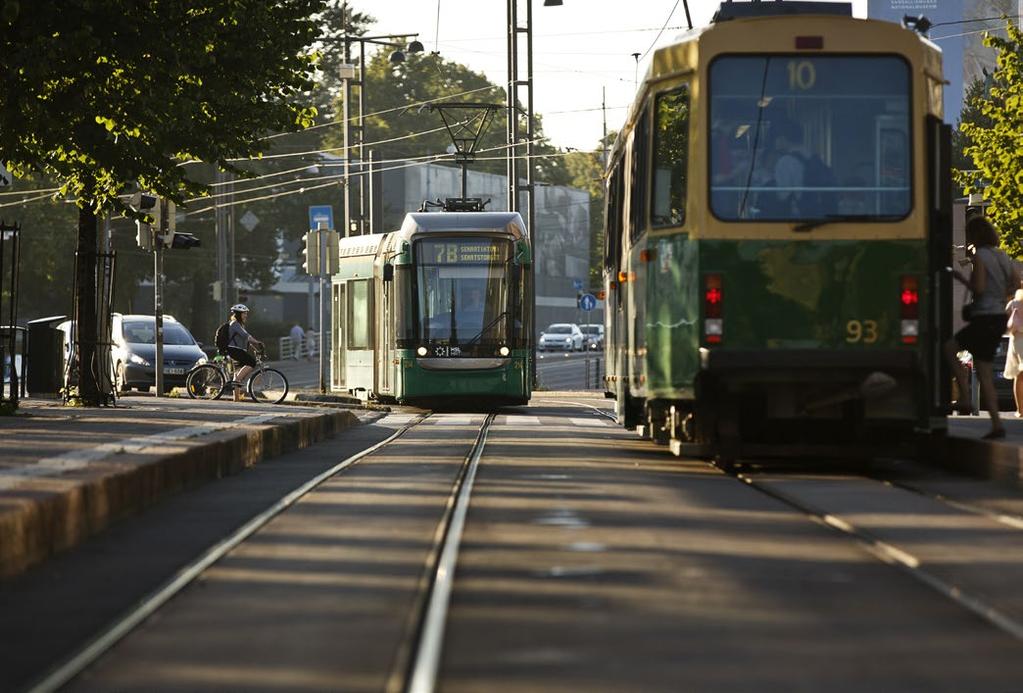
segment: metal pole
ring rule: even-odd
[[[217,282],[219,286],[219,320],[224,318],[227,314],[229,305],[227,297],[227,241],[224,209],[218,200],[222,199],[218,195],[215,199],[215,226],[217,265]],[[221,170],[217,169],[215,173],[215,179],[217,183],[222,183],[227,179]],[[221,191],[223,186],[218,186],[217,191]]]
[[[155,333],[155,397],[161,397],[163,393],[163,310],[163,251],[162,244],[158,239],[154,246],[154,303]],[[161,215],[161,236],[163,232],[162,226],[166,221],[165,215]],[[162,200],[158,203],[164,205]]]
[[[319,276],[319,314],[320,318],[319,345],[319,389],[322,395],[327,392],[327,352],[331,344],[331,340],[327,329],[328,319],[326,315],[326,308],[328,304],[326,299],[327,287],[326,275],[327,261],[326,253],[327,249],[327,236],[329,232],[322,223],[317,231],[317,239],[319,246],[320,271]]]
[[[367,186],[365,170],[364,102],[365,80],[365,42],[359,41],[360,55],[358,87],[359,91],[357,105],[358,157],[360,175],[358,179],[358,193],[359,197],[358,216],[358,231],[360,235],[366,234],[366,214],[368,205],[367,198]]]
[[[603,125],[602,148],[602,165],[606,168],[608,161],[607,125],[606,94],[606,86],[602,86],[602,103]]]
[[[517,0],[507,0],[507,91],[507,120],[506,124],[507,156],[506,160],[507,182],[507,210],[512,211],[518,211],[519,205],[517,190],[517,162],[516,153],[518,116],[516,111],[517,93]]]

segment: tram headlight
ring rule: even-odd
[[[418,356],[423,357],[427,356],[428,352],[428,349],[424,346],[420,346],[417,350],[417,352]]]
[[[509,356],[510,354],[510,350],[507,346],[504,346],[500,347],[499,352],[500,356],[505,357]]]

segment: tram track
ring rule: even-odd
[[[440,518],[437,523],[416,590],[416,597],[405,626],[405,635],[398,644],[386,686],[387,691],[425,693],[434,690],[443,649],[443,640],[459,548],[467,517],[471,494],[490,428],[497,416],[492,413],[486,415],[456,473]],[[194,582],[205,572],[279,516],[325,483],[361,460],[377,453],[429,419],[444,417],[433,412],[425,412],[403,425],[387,438],[343,460],[295,489],[211,547],[117,619],[98,635],[54,668],[43,678],[27,689],[35,693],[55,691],[72,682]]]
[[[348,457],[299,486],[210,548],[145,597],[94,638],[51,670],[46,676],[29,687],[30,693],[48,693],[58,690],[73,680],[196,580],[205,571],[223,558],[273,520],[330,479],[336,476],[361,460],[378,452],[426,420],[432,413],[424,413],[405,424],[384,440]]]
[[[882,539],[835,514],[806,502],[792,495],[767,486],[752,475],[719,466],[709,462],[714,467],[753,489],[803,514],[813,522],[838,533],[854,541],[869,554],[880,561],[901,571],[993,625],[1018,640],[1023,640],[1023,621],[1006,614],[979,597],[970,594],[960,587],[928,570],[925,562],[910,552]],[[1015,530],[1023,529],[1023,519],[1017,515],[993,511],[975,504],[955,500],[939,493],[934,493],[902,481],[896,481],[878,476],[863,475],[854,478],[858,480],[868,480],[923,497],[959,511],[985,518],[993,522]],[[607,411],[591,405],[567,401],[563,403],[590,408],[599,415],[615,421],[615,416]]]

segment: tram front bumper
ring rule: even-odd
[[[403,358],[401,371],[403,382],[401,400],[447,397],[472,397],[483,396],[517,400],[528,396],[528,376],[527,359],[519,357],[510,358],[466,359],[451,358],[447,359]]]

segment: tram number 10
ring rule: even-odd
[[[846,325],[846,342],[851,344],[857,343],[874,344],[878,339],[878,335],[877,322],[873,320],[849,320]]]
[[[816,72],[814,64],[806,60],[801,61],[791,61],[787,64],[789,89],[796,91],[807,91],[814,88],[816,81]]]

